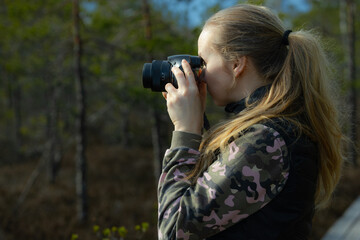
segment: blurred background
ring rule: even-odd
[[[172,128],[162,95],[142,87],[142,68],[144,63],[156,59],[160,60],[174,54],[188,54],[197,55],[197,39],[204,21],[216,11],[245,1],[225,0],[0,0],[0,240],[17,239],[104,239],[156,239],[156,218],[157,214],[156,185],[163,153],[169,145]],[[342,179],[334,196],[334,200],[328,209],[317,212],[314,219],[314,227],[311,239],[320,239],[360,193],[359,170],[359,160],[356,152],[359,136],[359,53],[359,19],[356,15],[360,7],[360,0],[261,0],[248,2],[270,7],[279,15],[289,29],[314,29],[323,36],[325,47],[334,67],[333,77],[338,83],[337,90],[342,99],[341,108],[347,109],[348,114],[343,116],[343,128],[353,143],[348,146],[349,153]],[[223,109],[215,107],[209,98],[207,112],[211,125],[227,117]]]

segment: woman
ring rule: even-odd
[[[198,44],[199,55],[204,59],[205,65],[201,77],[203,81],[197,84],[188,62],[182,61],[184,73],[175,66],[172,70],[179,84],[177,89],[170,84],[165,86],[168,112],[174,125],[171,147],[165,154],[158,192],[159,208],[159,239],[307,239],[311,230],[311,223],[315,208],[324,206],[329,199],[339,178],[342,160],[340,145],[342,137],[332,96],[329,91],[328,65],[323,51],[317,40],[311,33],[303,31],[292,32],[284,29],[280,20],[268,8],[250,5],[239,5],[217,12],[207,21],[199,37]],[[207,90],[217,105],[226,106],[225,110],[234,114],[233,118],[218,124],[201,137],[201,131]]]

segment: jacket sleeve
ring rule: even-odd
[[[289,169],[287,148],[283,138],[273,129],[257,123],[241,136],[230,143],[226,149],[219,154],[213,164],[200,176],[195,185],[191,185],[189,181],[183,179],[188,171],[193,168],[199,156],[198,148],[202,137],[196,135],[180,132],[173,132],[172,146],[165,154],[162,174],[159,181],[158,192],[159,209],[158,222],[158,234],[159,240],[166,239],[204,239],[226,229],[262,208],[282,190],[288,177]]]

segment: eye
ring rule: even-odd
[[[200,68],[202,69],[202,68],[206,67],[206,63],[204,59],[203,58],[199,56],[201,59],[201,63],[202,63]]]
[[[205,61],[203,60],[201,68],[206,68],[207,65]]]

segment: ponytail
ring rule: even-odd
[[[300,85],[302,92],[301,96],[307,118],[307,122],[308,126],[304,126],[307,135],[311,137],[317,144],[319,151],[319,175],[315,199],[318,207],[326,206],[326,204],[331,197],[333,191],[340,178],[343,159],[342,148],[341,148],[343,137],[339,123],[339,118],[336,106],[335,95],[331,88],[335,83],[331,81],[330,72],[331,72],[330,65],[318,38],[315,34],[309,31],[299,31],[290,34],[289,39],[289,50],[288,55],[284,63],[284,67],[279,76],[279,81],[285,77],[280,75],[290,74],[292,84],[296,84]]]

